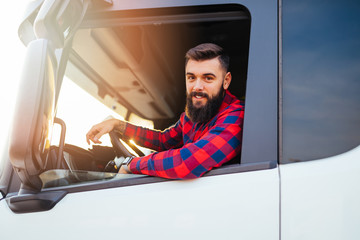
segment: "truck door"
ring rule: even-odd
[[[19,192],[7,193],[6,201],[0,201],[0,216],[1,236],[7,239],[31,238],[36,239],[59,239],[76,238],[99,239],[105,238],[154,239],[279,239],[280,214],[279,199],[279,178],[277,160],[277,1],[240,0],[227,4],[225,9],[240,8],[251,12],[251,36],[249,40],[245,115],[242,157],[237,163],[214,169],[201,178],[192,180],[169,180],[139,175],[126,175],[70,169],[54,169],[43,172],[48,157],[49,145],[49,138],[56,114],[56,103],[66,65],[70,68],[76,68],[76,61],[68,61],[72,53],[66,49],[72,40],[72,33],[77,30],[87,9],[86,1],[45,1],[37,14],[39,21],[34,24],[35,33],[28,45],[27,63],[24,70],[27,76],[33,74],[32,78],[24,77],[22,83],[25,87],[20,97],[18,112],[28,115],[29,122],[24,125],[21,118],[16,119],[11,141],[10,154],[11,163],[21,182]],[[197,9],[222,9],[224,2],[195,0],[190,4],[185,1],[141,1],[133,2],[114,1],[101,10],[93,9],[92,16],[117,16],[122,14],[121,10],[140,10],[156,8],[160,12],[166,8],[183,7],[190,10]],[[230,21],[227,17],[228,12],[233,17],[232,11],[228,10],[218,16],[223,17],[222,21]],[[66,21],[68,15],[74,18],[70,22]],[[35,91],[25,91],[35,87]],[[268,101],[260,101],[264,96]]]

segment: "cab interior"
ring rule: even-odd
[[[185,102],[185,92],[184,57],[187,50],[201,43],[210,42],[220,45],[227,51],[231,58],[230,70],[234,76],[229,90],[240,99],[244,99],[246,86],[247,66],[250,32],[250,17],[246,9],[238,5],[226,5],[221,6],[141,10],[133,11],[129,10],[116,12],[106,15],[96,12],[85,17],[81,26],[74,36],[68,62],[74,65],[76,69],[80,69],[84,75],[84,80],[77,77],[70,78],[106,104],[103,99],[107,95],[126,108],[128,113],[133,113],[142,118],[153,121],[155,129],[163,129],[173,124],[184,110]],[[86,84],[90,81],[96,84],[96,88],[86,89]],[[67,74],[71,75],[71,69],[69,68]]]
[[[45,170],[54,169],[63,169],[93,171],[103,171],[107,162],[117,154],[112,148],[100,147],[87,150],[64,143],[66,123],[56,117],[58,95],[60,91],[64,75],[68,77],[96,99],[123,116],[125,120],[131,120],[130,116],[135,114],[139,118],[152,122],[154,128],[162,130],[176,122],[184,110],[185,102],[185,92],[184,57],[187,50],[201,43],[212,42],[222,46],[230,56],[230,70],[233,77],[229,91],[240,99],[245,99],[249,45],[251,18],[247,9],[239,5],[220,5],[134,10],[89,10],[75,30],[70,28],[73,33],[64,46],[59,49],[46,27],[34,27],[44,31],[44,37],[30,42],[26,71],[22,80],[25,87],[37,83],[38,89],[30,102],[26,94],[18,96],[22,106],[18,108],[18,121],[14,124],[12,136],[13,141],[10,148],[11,164],[18,170],[21,182],[31,190],[41,189],[44,179],[39,179],[39,175]],[[49,136],[55,123],[61,125],[62,132],[58,146],[49,146]],[[21,122],[25,109],[35,109],[29,112],[29,123],[25,125]],[[28,133],[30,139],[24,146],[19,137],[25,129]],[[34,53],[39,61],[37,65],[41,71],[34,70]],[[69,29],[60,25],[59,30],[63,30],[65,38]],[[30,15],[23,27],[35,19]],[[37,82],[29,78],[35,71]],[[240,164],[240,155],[234,162]],[[135,145],[130,147],[136,151]],[[50,183],[48,187],[54,186]],[[19,149],[20,144],[23,148]]]

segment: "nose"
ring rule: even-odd
[[[203,84],[200,78],[197,78],[194,85],[193,90],[196,91],[202,91],[204,86],[203,85]]]

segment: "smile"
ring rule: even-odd
[[[198,99],[208,98],[208,95],[206,93],[202,92],[192,92],[191,95],[193,98]]]

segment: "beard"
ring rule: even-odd
[[[221,87],[218,93],[218,94],[211,98],[206,93],[198,92],[192,92],[189,94],[187,94],[186,101],[185,112],[192,122],[197,123],[197,122],[202,123],[210,121],[218,112],[219,109],[222,103],[224,96],[224,91],[223,87]],[[193,96],[198,96],[205,97],[207,100],[205,105],[199,107],[194,105],[192,99]]]

